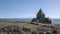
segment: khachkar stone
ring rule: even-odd
[[[43,13],[42,9],[40,9],[36,16],[38,17],[34,18],[33,18],[31,22],[33,22],[44,23],[48,24],[49,22],[51,25],[51,19],[50,18],[46,18],[44,13]]]

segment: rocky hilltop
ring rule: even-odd
[[[20,23],[16,22],[17,23],[11,22],[0,22],[0,34],[60,34],[60,25],[54,24],[48,24],[36,23],[22,23],[18,22]]]

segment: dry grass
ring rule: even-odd
[[[4,27],[8,26],[19,25],[21,27],[27,27],[32,28],[36,27],[36,25],[27,23],[17,23],[5,22],[0,22],[0,27]]]
[[[0,27],[13,26],[13,25],[19,25],[21,27],[31,28],[32,29],[31,31],[33,31],[34,29],[36,29],[37,26],[39,28],[40,27],[41,28],[42,25],[43,29],[46,32],[46,31],[52,31],[53,28],[49,28],[50,26],[53,26],[53,24],[40,24],[40,23],[38,23],[39,25],[35,25],[35,24],[29,24],[29,23],[17,23],[17,22],[13,23],[12,22],[0,22]],[[56,28],[60,28],[60,25],[55,24],[55,26]],[[47,25],[43,27],[43,25]],[[37,30],[36,31],[37,31]]]

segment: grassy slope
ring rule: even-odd
[[[26,23],[19,23],[15,22],[17,23],[7,22],[0,22],[0,27],[4,27],[8,26],[19,25],[21,27],[27,27],[32,29],[36,29],[35,28],[42,25],[42,24],[37,25]],[[50,30],[48,31],[52,30],[48,28],[48,27],[54,24],[47,24],[47,26],[43,29],[46,30]],[[55,23],[55,27],[60,29],[60,25],[56,24]]]
[[[0,22],[0,27],[4,27],[8,26],[19,25],[21,27],[26,27],[33,28],[37,26],[33,24],[23,23],[13,23],[9,22],[11,23],[7,22]]]

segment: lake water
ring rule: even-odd
[[[52,23],[55,24],[60,24],[60,19],[52,19]]]
[[[8,21],[13,22],[20,21],[24,22],[22,21],[29,22],[33,19],[31,18],[8,18],[10,19],[6,18],[2,19],[4,18],[1,19],[0,17],[0,22],[1,20],[4,21]],[[60,19],[51,19],[53,24],[60,24]]]

